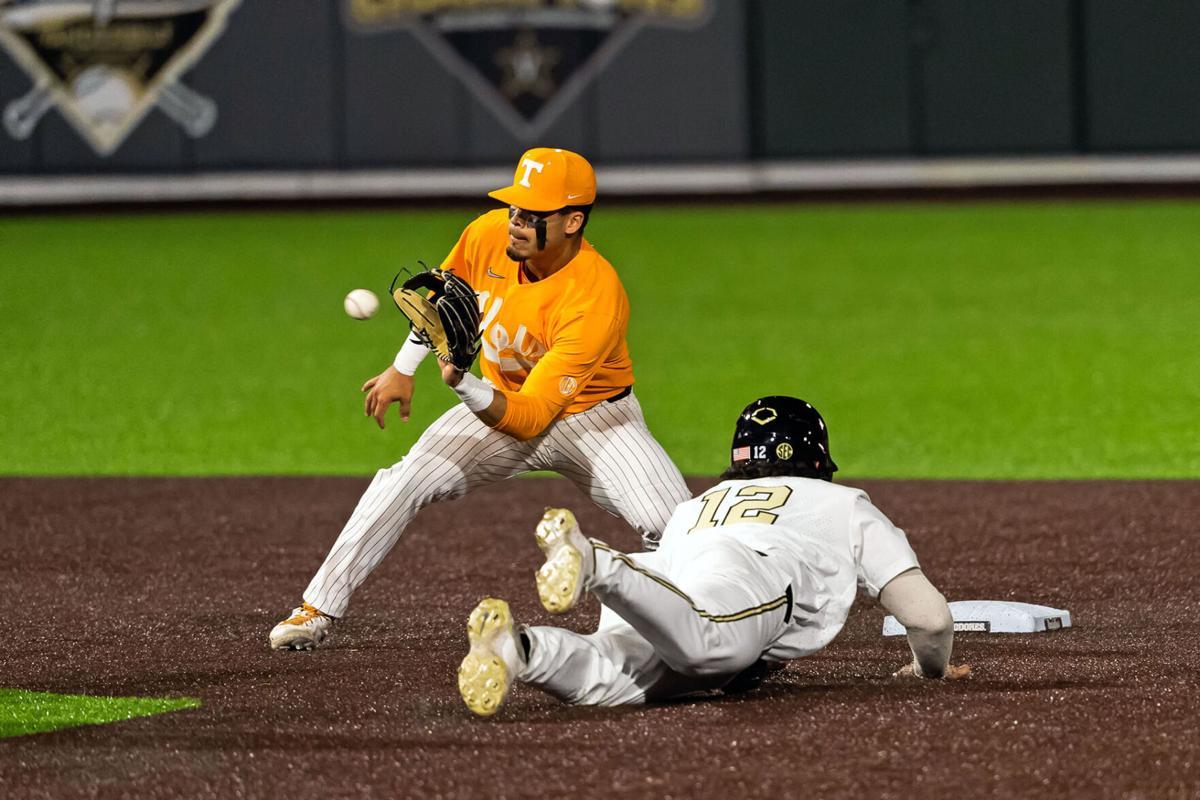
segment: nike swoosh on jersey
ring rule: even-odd
[[[489,266],[486,271],[488,276],[493,278],[500,279],[504,279],[506,276],[495,273]]]

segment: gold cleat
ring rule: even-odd
[[[503,599],[488,598],[479,603],[470,616],[467,627],[470,650],[458,668],[458,684],[463,701],[474,714],[485,717],[495,714],[503,703],[514,679],[523,664],[521,647],[517,637],[515,625],[509,606]]]
[[[546,561],[536,572],[536,581],[540,599],[545,609],[551,613],[558,614],[567,612],[576,606],[591,576],[593,561],[591,544],[582,534],[572,512],[568,509],[552,508],[546,510],[536,529],[536,536],[539,547],[546,556]]]

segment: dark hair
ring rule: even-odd
[[[791,462],[746,461],[729,467],[720,475],[720,480],[740,480],[771,477],[801,477],[827,480],[832,482],[832,471],[826,468],[820,469],[805,465]]]
[[[569,213],[577,211],[582,213],[584,217],[584,221],[577,232],[572,235],[578,235],[582,236],[587,225],[593,205],[593,204],[578,206],[567,206],[563,208],[563,213]]]

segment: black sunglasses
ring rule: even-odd
[[[520,222],[521,226],[535,228],[546,221],[549,218],[558,214],[565,213],[567,209],[565,208],[547,212],[532,212],[510,205],[509,210],[509,215],[510,221],[515,221]]]

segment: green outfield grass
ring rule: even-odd
[[[588,235],[620,270],[634,306],[630,335],[641,400],[652,428],[685,473],[713,474],[725,460],[732,420],[743,404],[761,393],[793,393],[815,402],[831,423],[833,454],[847,477],[1200,477],[1200,203],[1085,203],[596,209]],[[437,263],[475,210],[194,214],[0,219],[0,310],[3,338],[0,354],[0,472],[7,474],[364,474],[396,460],[453,397],[426,365],[420,378],[413,422],[380,431],[362,416],[359,385],[389,363],[406,328],[390,304],[371,322],[352,322],[340,309],[345,291],[362,285],[383,293],[396,269],[419,258]]]
[[[67,695],[9,689],[0,689],[0,739],[35,733],[42,733],[66,728],[115,722],[201,706],[200,701],[192,698],[173,698],[169,699],[106,697]]]

